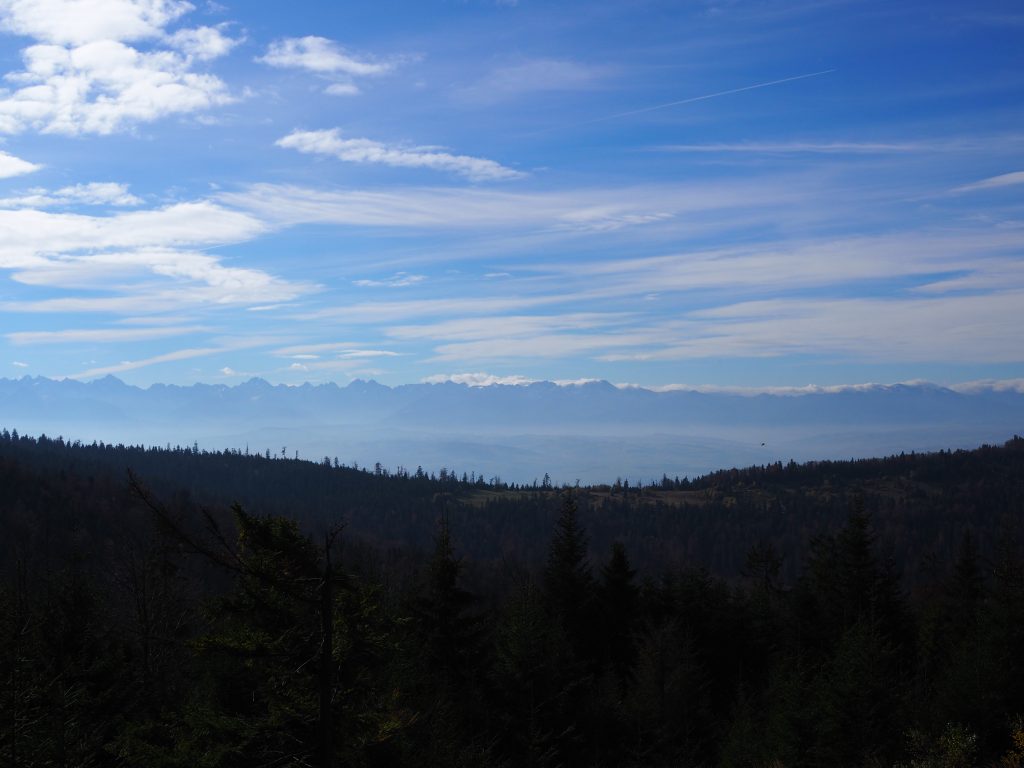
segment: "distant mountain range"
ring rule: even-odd
[[[659,392],[600,381],[562,386],[551,382],[475,387],[451,382],[390,387],[361,379],[342,387],[334,384],[287,386],[254,379],[238,385],[154,385],[143,390],[110,376],[89,382],[40,378],[0,379],[0,427],[76,440],[155,445],[198,445],[208,449],[235,448],[314,459],[337,456],[341,462],[436,470],[442,467],[523,482],[548,473],[557,481],[607,482],[619,477],[638,480],[699,474],[721,468],[781,461],[863,457],[1001,442],[1024,429],[1024,394],[1011,388],[978,387],[962,392],[930,384],[867,385],[791,394],[743,394],[681,390]]]

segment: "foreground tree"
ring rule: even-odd
[[[300,532],[294,520],[250,515],[236,505],[231,509],[237,537],[234,543],[213,514],[204,511],[206,534],[191,534],[137,484],[137,492],[187,549],[228,573],[234,585],[231,591],[208,606],[208,630],[194,643],[200,674],[180,723],[174,728],[181,762],[204,766],[313,764],[326,768],[341,764],[362,765],[370,752],[386,751],[406,722],[397,707],[397,693],[387,690],[385,668],[390,654],[388,621],[372,588],[356,583],[337,566],[335,552],[339,526],[326,532],[320,545]],[[153,757],[153,745],[143,741],[127,745]]]
[[[433,555],[426,570],[425,578],[409,602],[409,634],[400,671],[401,682],[409,694],[407,699],[418,713],[418,720],[410,730],[409,739],[417,764],[425,766],[482,766],[489,762],[488,746],[480,737],[487,723],[484,681],[487,663],[485,649],[485,619],[477,610],[478,599],[460,586],[462,563],[455,555],[447,515],[440,522]]]

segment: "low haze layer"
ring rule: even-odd
[[[481,386],[450,382],[389,387],[360,379],[342,388],[332,384],[291,387],[254,379],[236,386],[214,385],[132,387],[111,376],[88,383],[27,378],[0,381],[0,427],[73,440],[164,446],[168,444],[218,451],[225,449],[367,467],[379,462],[389,470],[440,470],[525,484],[549,474],[556,483],[611,483],[618,477],[643,484],[669,477],[694,476],[722,468],[817,459],[844,459],[1002,443],[1024,429],[1024,381],[1010,387],[974,384],[955,390],[922,383],[754,392],[671,390],[659,392],[596,381],[561,386],[551,382]]]

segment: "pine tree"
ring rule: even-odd
[[[910,672],[908,660],[911,649],[909,622],[896,577],[888,563],[880,563],[874,554],[875,538],[862,499],[856,498],[845,526],[836,535],[818,538],[813,542],[808,574],[802,586],[805,612],[802,618],[802,633],[813,641],[809,650],[820,666],[814,675],[811,694],[820,714],[814,721],[813,753],[822,764],[850,765],[892,757],[901,737],[897,725]]]
[[[639,590],[634,582],[636,573],[631,567],[623,544],[617,542],[613,544],[611,558],[602,568],[599,589],[599,597],[602,620],[603,659],[609,666],[618,683],[620,697],[624,696],[635,666],[636,654],[635,634],[639,611]]]
[[[520,587],[505,607],[497,628],[495,643],[494,679],[497,695],[499,725],[502,753],[512,757],[512,764],[538,768],[563,764],[565,751],[579,735],[571,705],[577,686],[570,649],[559,623],[552,622],[542,593],[528,581]]]
[[[561,624],[571,646],[581,660],[592,658],[594,639],[592,632],[593,604],[595,586],[588,557],[588,539],[578,520],[577,505],[573,491],[564,491],[562,499],[562,506],[550,547],[544,577],[545,596],[554,615]]]
[[[478,599],[459,585],[462,563],[454,554],[449,523],[446,515],[440,519],[434,554],[427,568],[425,580],[409,606],[412,622],[409,656],[402,675],[412,692],[411,699],[422,715],[413,734],[418,764],[426,766],[479,765],[487,752],[477,744],[485,707],[480,683],[484,675],[484,621],[474,610]]]
[[[192,534],[185,529],[133,479],[135,491],[187,550],[199,555],[234,578],[234,589],[209,606],[210,630],[195,643],[203,672],[178,725],[178,752],[182,763],[203,766],[305,764],[326,768],[361,760],[368,751],[384,749],[408,724],[385,682],[383,657],[388,653],[386,636],[394,630],[384,625],[379,598],[368,585],[357,584],[333,561],[339,526],[325,533],[322,546],[301,532],[296,521],[281,517],[248,515],[238,504],[231,509],[238,540],[234,543],[213,514],[205,511],[206,535]]]

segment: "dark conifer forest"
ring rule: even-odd
[[[978,449],[857,461],[775,464],[691,477],[561,488],[546,478],[524,486],[462,469],[346,467],[330,456],[313,463],[278,454],[77,443],[0,431],[0,766],[727,766],[731,767],[870,766],[913,768],[1021,767],[1024,755],[1024,438]]]

